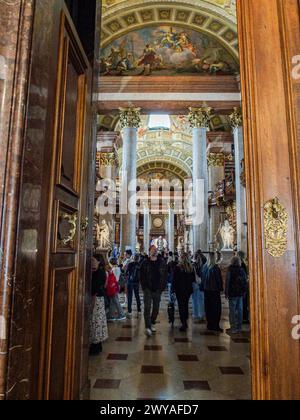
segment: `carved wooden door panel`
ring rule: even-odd
[[[299,63],[300,17],[299,0],[238,0],[238,19],[244,118],[246,176],[247,182],[251,301],[252,371],[253,399],[300,399],[300,340],[293,332],[294,324],[300,313],[300,244],[299,239],[300,223],[299,200],[300,183],[299,136],[297,129],[299,122],[299,82],[300,78]]]
[[[45,276],[48,280],[45,287],[43,307],[43,335],[40,368],[40,397],[46,399],[70,399],[79,398],[81,353],[82,352],[84,289],[85,265],[85,246],[87,223],[86,186],[87,148],[89,132],[87,128],[91,113],[90,100],[91,69],[72,24],[66,13],[62,11],[59,47],[59,62],[57,72],[56,106],[54,124],[53,152],[52,161],[51,188],[50,195],[52,202],[48,227],[48,248],[46,252],[47,263]]]

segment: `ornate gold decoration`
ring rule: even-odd
[[[89,218],[87,217],[84,218],[83,216],[81,219],[81,232],[85,233],[87,230],[89,222]]]
[[[234,201],[227,205],[226,204],[225,211],[226,215],[231,225],[235,230],[235,232],[237,228],[236,213],[236,201]]]
[[[288,220],[288,215],[286,210],[277,197],[265,203],[264,210],[264,224],[265,242],[266,248],[269,254],[274,257],[278,258],[284,255],[287,249],[287,242]]]
[[[209,127],[209,123],[212,117],[213,117],[212,108],[210,107],[204,107],[200,108],[189,108],[190,113],[189,114],[188,119],[190,124],[192,128],[207,128]]]
[[[117,166],[119,165],[118,157],[116,153],[114,152],[108,152],[104,153],[99,153],[99,157],[100,167],[104,167]]]
[[[139,128],[141,124],[140,111],[142,109],[138,108],[131,107],[129,108],[121,108],[119,109],[120,113],[120,120],[121,128],[129,128],[127,127],[134,128]]]
[[[245,189],[246,187],[246,179],[245,166],[245,162],[244,158],[241,162],[241,171],[240,180],[241,184]]]
[[[83,251],[84,251],[86,242],[86,235],[89,223],[89,218],[87,217],[83,217],[81,218],[80,233],[80,250]]]
[[[159,217],[157,217],[153,219],[153,227],[157,229],[161,228],[163,225],[163,220]]]
[[[77,221],[78,217],[76,213],[72,214],[68,214],[66,213],[61,217],[65,220],[67,220],[70,225],[70,230],[67,238],[66,238],[61,241],[64,246],[65,244],[65,246],[73,242],[76,235],[77,229]]]
[[[243,124],[243,119],[242,112],[241,108],[234,107],[234,112],[230,115],[229,116],[229,120],[230,124],[233,129],[237,129],[237,128],[242,126]]]
[[[226,158],[224,154],[222,153],[209,153],[207,157],[208,165],[210,167],[224,167],[225,165],[225,160]]]

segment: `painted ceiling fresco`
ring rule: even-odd
[[[176,26],[171,26],[162,25],[153,27],[147,27],[133,31],[112,42],[101,51],[101,74],[110,76],[157,75],[204,74],[236,74],[238,71],[238,65],[234,59],[226,49],[215,39],[197,31]]]

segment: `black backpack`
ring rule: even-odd
[[[128,283],[133,284],[138,284],[139,282],[139,270],[140,268],[138,263],[136,263],[135,266],[130,274],[129,273],[128,279]]]

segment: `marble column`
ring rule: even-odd
[[[193,131],[193,206],[194,210],[193,223],[193,248],[194,252],[200,249],[203,251],[208,251],[208,178],[207,155],[207,132],[212,114],[211,108],[190,108],[189,120]],[[200,187],[199,182],[202,181],[202,188]]]
[[[172,203],[169,207],[168,224],[168,245],[169,251],[170,251],[174,252],[175,250],[174,246],[175,238],[175,232],[174,225],[175,221],[174,206]]]
[[[237,108],[235,108],[233,113],[230,116],[230,122],[233,130],[234,138],[235,160],[235,173],[236,195],[236,208],[237,230],[237,247],[239,251],[243,251],[247,254],[247,219],[246,196],[246,191],[245,187],[243,170],[244,160],[244,148],[243,129],[242,125],[243,121],[242,117],[241,110]]]
[[[150,240],[150,218],[149,205],[145,204],[144,207],[144,231],[143,229],[144,237],[144,252],[148,254],[149,250]]]
[[[112,249],[116,239],[116,179],[118,174],[119,164],[117,150],[120,145],[120,134],[117,132],[97,132],[97,139],[96,172],[96,178],[97,182],[96,187],[96,195],[95,193],[96,202],[95,213],[99,225],[104,219],[109,227],[110,233],[109,240],[106,245],[106,251]],[[94,243],[97,249],[99,245],[96,234],[97,230],[97,226],[95,224],[94,229]],[[105,203],[106,197],[110,197],[106,205]]]
[[[38,253],[27,250],[23,244],[28,244],[24,238],[30,238],[35,250],[39,231],[37,225],[41,231],[42,223],[39,219],[39,209],[34,211],[34,218],[28,207],[27,218],[21,219],[20,214],[23,210],[26,202],[25,196],[27,188],[27,201],[34,202],[35,196],[40,204],[40,187],[32,174],[37,169],[38,174],[43,156],[39,153],[44,144],[44,137],[38,138],[40,124],[39,115],[44,112],[43,106],[47,101],[47,93],[43,96],[43,105],[37,106],[40,94],[36,93],[35,122],[39,121],[35,130],[28,130],[28,104],[30,72],[32,60],[32,38],[35,8],[35,2],[31,0],[16,1],[0,1],[0,134],[0,209],[1,213],[0,232],[0,400],[17,395],[19,399],[26,399],[33,387],[31,382],[34,340],[32,332],[33,318],[36,314],[35,307],[38,286],[35,273],[40,262]],[[22,180],[20,176],[25,173],[27,185],[21,189]],[[31,155],[27,162],[25,156],[31,148]],[[23,144],[31,137],[35,142]],[[22,259],[23,265],[16,262]],[[42,81],[37,88],[38,93]],[[31,171],[27,170],[31,164]],[[30,270],[30,277],[26,277]]]
[[[216,191],[217,184],[225,178],[225,157],[224,153],[209,153],[207,158],[208,162],[208,179],[209,177],[208,185],[209,191]],[[211,249],[215,248],[214,247],[215,241],[215,237],[218,231],[220,223],[220,214],[221,210],[219,206],[215,205],[210,207],[209,230],[209,244]]]
[[[121,185],[120,194],[121,233],[121,250],[122,252],[130,248],[134,254],[136,248],[136,216],[137,212],[136,203],[136,195],[137,157],[137,132],[140,125],[140,108],[120,108],[120,121],[122,129],[123,146],[122,161]]]

